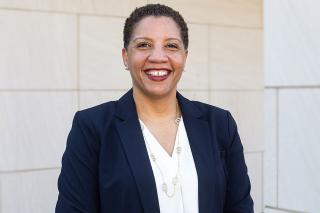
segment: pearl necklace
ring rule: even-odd
[[[163,182],[161,186],[162,190],[166,195],[166,196],[170,198],[174,197],[179,179],[178,174],[179,176],[180,170],[180,156],[182,149],[180,145],[180,142],[179,137],[180,139],[179,132],[179,124],[181,120],[181,118],[180,116],[175,119],[176,126],[177,125],[178,125],[177,134],[176,132],[177,142],[177,146],[174,151],[177,153],[177,165],[178,163],[176,175],[172,178],[173,192],[170,194],[168,191],[168,185],[165,180],[163,173],[158,163],[157,164],[157,159],[154,153],[152,152],[149,144],[145,137],[144,132],[144,125],[141,121],[140,124],[142,131],[143,137],[150,155],[151,160],[154,162],[158,169],[161,175],[162,182]]]

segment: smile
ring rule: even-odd
[[[149,80],[156,81],[157,81],[157,82],[166,80],[169,76],[171,72],[171,70],[164,68],[158,68],[156,69],[148,69],[144,71],[147,76]]]
[[[147,71],[146,74],[152,76],[165,76],[169,74],[169,71],[165,70],[158,70],[154,71]]]

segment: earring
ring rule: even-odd
[[[129,70],[128,66],[125,66],[125,70]]]

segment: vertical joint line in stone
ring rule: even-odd
[[[3,207],[2,202],[2,185],[1,176],[2,176],[0,173],[0,213],[2,213],[2,205]]]
[[[276,88],[276,207],[279,207],[279,90],[280,89]]]
[[[210,38],[211,34],[210,31],[210,27],[211,27],[208,23],[207,28],[207,38],[208,36],[207,45],[208,43],[207,48],[208,53],[207,55],[208,59],[207,57],[208,69],[207,67],[208,71],[208,100],[209,104],[213,104],[212,99],[212,93],[211,88],[212,90],[211,81],[211,64],[210,59],[211,55],[210,44],[211,46]]]
[[[261,197],[261,202],[262,212],[263,212],[265,207],[264,204],[264,158],[265,160],[264,155],[264,149],[261,153],[261,174],[262,172],[261,177],[262,188]]]
[[[77,63],[76,67],[77,71],[77,90],[76,88],[77,94],[77,107],[79,111],[80,109],[80,16],[78,13],[76,16],[76,31],[77,29],[76,36],[77,36],[76,41],[77,42],[76,47],[76,51],[77,51],[76,55],[77,59],[76,58]]]
[[[264,2],[268,0],[262,0],[261,3],[261,7],[260,5],[261,14],[260,12],[261,18],[260,22],[262,30],[263,32],[264,30],[264,16],[265,18],[264,13],[265,15],[264,10]]]

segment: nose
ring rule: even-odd
[[[163,48],[162,46],[154,46],[154,47],[151,51],[149,56],[148,59],[150,62],[159,63],[167,62],[168,60],[168,56],[166,52]]]

